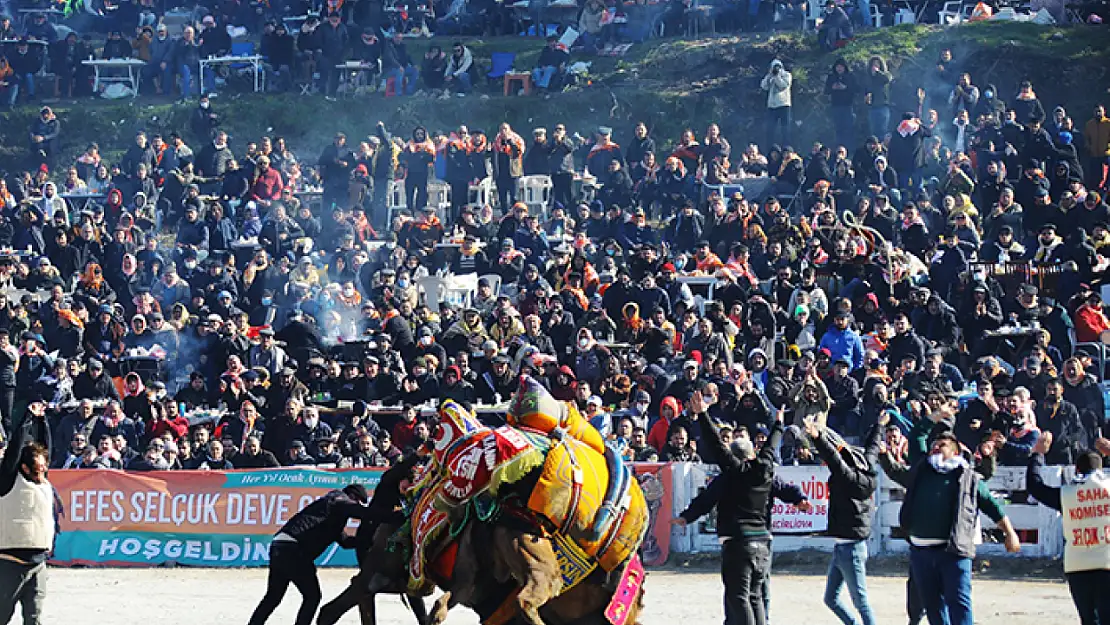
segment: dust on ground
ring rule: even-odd
[[[148,621],[164,625],[195,625],[199,623],[245,623],[265,590],[265,569],[207,569],[163,568],[155,569],[50,569],[44,623],[82,623]],[[1060,581],[1026,581],[1028,577],[1001,579],[991,576],[978,578],[972,586],[975,623],[1015,625],[1039,625],[1076,622],[1077,618],[1065,584]],[[667,570],[649,573],[642,625],[709,625],[722,622],[722,587],[718,574],[702,567],[691,571]],[[772,620],[777,624],[835,625],[839,622],[823,604],[824,575],[799,574],[792,571],[774,574],[772,589]],[[870,600],[879,623],[904,623],[905,578],[891,570],[868,578]],[[415,621],[396,596],[378,598],[378,616],[380,625],[412,625]],[[325,602],[343,590],[354,571],[350,569],[321,569],[320,576]],[[292,623],[299,603],[299,594],[291,586],[285,600],[269,621],[275,624]],[[477,625],[475,614],[461,607],[452,611],[447,625]],[[352,612],[339,622],[345,625],[357,625],[358,617]]]

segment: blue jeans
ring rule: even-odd
[[[173,73],[174,69],[172,63],[168,63],[164,71],[160,66],[160,63],[150,62],[143,69],[143,78],[144,82],[152,82],[156,78],[160,78],[162,91],[166,93],[172,94],[173,90]]]
[[[553,66],[545,66],[543,67],[532,69],[532,78],[533,82],[537,87],[546,89],[548,88],[557,68]]]
[[[942,546],[934,548],[911,547],[910,558],[911,573],[927,615],[930,625],[973,625],[971,594],[971,558],[963,558],[947,552]]]
[[[866,583],[866,565],[868,554],[867,545],[865,539],[852,542],[838,543],[834,546],[833,556],[830,562],[824,598],[824,602],[845,625],[876,625],[876,621],[868,601]],[[840,593],[841,587],[846,585],[853,604],[860,615],[860,620],[856,619],[847,609]]]
[[[459,93],[469,93],[472,89],[472,80],[470,75],[467,71],[454,76],[455,87],[455,91]]]
[[[192,74],[192,66],[189,64],[180,64],[178,67],[178,72],[181,77],[181,83],[182,99],[186,99],[193,93]]]
[[[386,76],[394,78],[396,94],[400,95],[403,91],[403,93],[410,96],[415,93],[419,70],[414,66],[410,65],[403,68],[396,68],[387,72]],[[404,84],[407,78],[407,85]]]
[[[899,171],[898,174],[899,185],[903,190],[912,191],[924,189],[923,178],[923,170],[916,167],[907,171]]]
[[[837,105],[831,107],[831,116],[835,131],[837,145],[846,147],[851,151],[855,145],[855,115],[850,105]]]
[[[33,98],[35,94],[35,82],[33,74],[27,73],[27,74],[9,79],[9,89],[10,93],[9,100],[9,105],[14,106],[16,102],[22,86],[25,86],[26,91],[28,98]]]
[[[884,137],[890,130],[890,121],[891,115],[889,106],[872,106],[869,110],[869,118],[871,135],[877,136],[881,142]]]

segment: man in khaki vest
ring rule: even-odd
[[[43,419],[46,405],[34,401],[28,408],[23,420],[14,426],[10,443],[0,464],[0,624],[8,624],[17,605],[22,605],[23,625],[40,625],[45,591],[47,556],[53,545],[55,533],[54,514],[54,491],[46,476],[50,452],[42,443],[34,442],[24,446],[31,419]]]

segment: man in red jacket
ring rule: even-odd
[[[283,183],[281,175],[278,171],[270,166],[270,159],[265,156],[260,156],[257,161],[258,171],[258,176],[251,188],[249,199],[262,206],[269,207],[271,203],[280,199],[283,187]]]

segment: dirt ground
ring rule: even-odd
[[[161,625],[194,625],[198,623],[246,623],[265,587],[266,571],[258,569],[113,569],[52,569],[48,580],[45,623],[75,623],[118,622],[122,619],[151,619]],[[1063,582],[1019,581],[978,578],[973,586],[976,623],[1015,625],[1063,624],[1078,621]],[[652,572],[647,579],[646,609],[641,621],[645,625],[671,625],[675,623],[710,625],[722,620],[721,587],[717,574],[703,570]],[[824,576],[781,573],[773,578],[772,620],[778,624],[834,625],[839,622],[823,604]],[[879,623],[895,624],[904,622],[905,578],[897,576],[873,576],[868,580],[870,597]],[[385,625],[407,625],[414,622],[397,597],[379,598],[379,622]],[[353,571],[325,569],[320,574],[325,602],[342,590]],[[270,623],[291,624],[300,600],[292,587]],[[447,620],[448,625],[474,625],[478,621],[472,612],[458,607]],[[346,625],[359,623],[353,611],[340,622]]]

